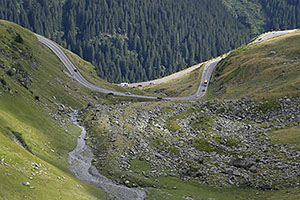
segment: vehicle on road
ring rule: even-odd
[[[131,93],[129,92],[125,92],[126,95],[131,95]]]
[[[74,72],[77,72],[77,69],[74,69]]]
[[[203,89],[202,92],[205,92],[205,89]]]
[[[138,87],[143,87],[143,85],[139,84]]]
[[[109,95],[113,95],[115,94],[111,92],[109,93],[107,94]]]
[[[161,97],[157,97],[157,99],[162,100],[164,98]]]
[[[208,84],[208,80],[204,80],[204,84],[207,85]]]
[[[121,83],[120,86],[123,87],[128,87],[129,85],[130,84],[123,82],[125,83]]]

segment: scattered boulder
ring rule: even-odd
[[[230,164],[238,168],[240,168],[249,169],[254,163],[250,161],[242,159],[238,159],[240,158],[231,160]]]
[[[28,182],[24,182],[23,185],[25,186],[29,186],[31,184]]]
[[[252,102],[247,99],[237,101],[207,102],[169,103],[168,106],[172,108],[172,112],[162,112],[164,106],[160,105],[154,106],[147,102],[132,106],[129,102],[111,105],[100,104],[87,107],[84,113],[90,113],[88,125],[91,130],[95,126],[104,126],[103,132],[97,132],[101,136],[90,133],[89,137],[98,160],[107,161],[114,160],[113,166],[126,173],[130,172],[130,166],[131,160],[145,161],[151,168],[142,171],[141,176],[150,177],[155,177],[171,175],[186,180],[193,179],[213,186],[240,185],[245,185],[258,188],[268,188],[267,186],[277,185],[283,182],[288,186],[295,186],[298,182],[293,177],[299,173],[300,163],[296,158],[298,148],[287,145],[273,145],[268,132],[273,129],[284,128],[288,125],[300,122],[300,99],[286,97],[273,104],[269,102]],[[165,131],[170,125],[177,124],[182,129]],[[199,116],[207,116],[208,120],[197,126]],[[116,148],[115,140],[124,142],[124,149]],[[270,185],[270,180],[274,179],[272,175],[276,169],[282,169],[277,172],[275,183]],[[288,161],[277,155],[284,155],[292,159]],[[103,137],[106,141],[105,150],[103,146]],[[130,147],[126,146],[126,141],[130,141]],[[104,169],[99,163],[98,169]],[[289,118],[286,113],[293,113]],[[108,157],[115,154],[119,157]],[[264,126],[256,125],[261,122]],[[100,148],[102,153],[96,150]],[[146,108],[151,106],[151,109]]]
[[[241,173],[237,170],[233,170],[233,175],[237,176],[241,176]]]

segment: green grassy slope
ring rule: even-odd
[[[67,158],[68,154],[76,145],[76,139],[80,132],[67,117],[66,112],[71,111],[70,107],[75,109],[83,106],[93,100],[90,91],[82,87],[62,72],[63,67],[57,57],[47,48],[38,42],[34,34],[14,24],[0,20],[0,27],[0,181],[0,199],[107,199],[107,194],[77,179],[69,172]],[[24,186],[27,181],[31,185]],[[63,108],[63,112],[58,111]]]
[[[259,100],[264,98],[267,99],[278,98],[286,96],[294,97],[300,95],[300,53],[299,49],[300,43],[300,30],[292,33],[274,38],[260,43],[245,45],[231,52],[217,67],[212,79],[212,83],[209,87],[209,96],[212,98],[222,98],[237,99],[243,97],[247,97]]]
[[[203,66],[199,68],[181,76],[173,79],[156,84],[152,85],[149,85],[142,88],[137,88],[143,91],[151,94],[155,94],[159,96],[165,96],[178,97],[189,96],[194,94],[197,92],[201,79],[202,72],[204,68],[204,64]]]

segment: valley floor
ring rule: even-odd
[[[300,153],[299,138],[297,134],[300,130],[300,99],[283,98],[276,101],[253,102],[246,100],[221,102],[215,101],[176,103],[172,102],[140,103],[124,103],[113,105],[98,105],[82,112],[88,114],[83,121],[88,128],[89,136],[88,140],[96,157],[94,164],[101,172],[121,183],[133,187],[137,186],[159,188],[169,188],[168,183],[163,183],[165,179],[188,181],[207,186],[219,188],[245,187],[259,189],[258,191],[272,191],[299,187],[300,167],[299,157]],[[192,198],[201,199],[201,195],[195,193]],[[297,132],[290,134],[289,129]]]

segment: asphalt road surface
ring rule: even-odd
[[[42,36],[35,34],[40,42],[44,44],[50,48],[58,57],[63,63],[69,71],[74,79],[76,79],[79,83],[88,88],[92,90],[108,94],[111,94],[119,96],[123,96],[139,98],[152,99],[157,99],[159,97],[130,94],[114,91],[102,88],[91,83],[86,80],[80,73],[69,59],[60,48],[55,43],[48,39]],[[202,75],[200,84],[197,91],[194,95],[183,97],[164,97],[158,99],[172,100],[188,100],[202,97],[205,95],[210,79],[215,68],[221,59],[218,58],[208,62],[205,66]],[[143,86],[151,84],[155,84],[182,76],[184,74],[192,71],[202,66],[202,63],[194,66],[163,78],[145,82],[135,83],[129,84],[129,86],[136,86],[141,85]],[[273,37],[293,32],[294,30],[288,30],[286,31],[279,31],[266,33],[261,36],[251,43],[261,42],[268,39]],[[203,82],[207,79],[207,83]]]
[[[266,33],[259,37],[254,41],[251,43],[255,43],[263,41],[271,38],[277,36],[287,34],[295,31],[298,29],[296,29],[292,30],[278,31],[270,32]]]

